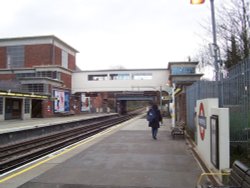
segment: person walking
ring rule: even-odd
[[[158,110],[158,106],[155,104],[153,104],[151,108],[148,110],[147,115],[147,119],[149,123],[149,125],[147,126],[151,127],[152,135],[153,139],[157,140],[158,127],[159,129],[160,127],[160,121],[162,124],[162,118],[159,108]]]

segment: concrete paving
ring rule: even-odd
[[[22,169],[22,173],[14,172],[8,175],[10,177],[0,183],[0,187],[9,188],[13,188],[17,187],[22,188],[116,188],[194,188],[201,170],[186,142],[181,136],[173,140],[170,134],[170,120],[164,120],[164,125],[159,130],[157,141],[152,139],[150,129],[147,125],[145,118],[139,118],[131,120],[92,140],[83,144],[67,153],[53,159],[31,168],[28,170]]]

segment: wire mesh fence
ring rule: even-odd
[[[228,71],[227,77],[219,81],[200,81],[195,83],[191,86],[187,88],[186,94],[187,108],[187,123],[188,129],[194,136],[196,131],[195,122],[195,111],[196,101],[201,99],[210,98],[219,98],[219,106],[222,107],[229,108],[230,118],[230,154],[231,162],[236,159],[240,159],[249,163],[250,163],[250,100],[250,59],[246,59],[238,64]]]

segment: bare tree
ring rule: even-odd
[[[201,43],[199,50],[196,55],[191,59],[194,61],[198,61],[199,63],[197,67],[198,71],[203,73],[204,74],[203,79],[207,79],[209,78],[210,80],[215,78],[214,76],[216,75],[212,74],[211,75],[211,70],[212,70],[214,66],[213,61],[213,57],[212,57],[208,47],[208,44],[206,43],[202,44]]]
[[[243,59],[249,57],[249,44],[250,40],[249,36],[249,12],[247,11],[249,8],[249,0],[231,0],[231,3],[225,4],[217,10],[217,35],[223,58],[225,61],[226,67],[229,68],[234,65],[238,63]]]
[[[220,58],[223,59],[226,68],[229,68],[238,63],[242,60],[249,57],[250,43],[250,19],[249,21],[250,15],[249,8],[250,0],[230,0],[230,3],[224,3],[218,7],[217,5],[216,14],[217,37],[217,41],[220,51]],[[208,44],[202,46],[197,54],[196,53],[195,59],[200,61],[200,67],[212,66],[213,60],[210,53]],[[205,21],[201,25],[208,34],[208,37],[211,33],[211,23]]]

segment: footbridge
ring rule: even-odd
[[[72,83],[73,92],[103,92],[130,91],[156,91],[161,89],[159,88],[166,86],[168,80],[169,74],[167,69],[120,69],[118,70],[110,70],[88,71],[80,71],[73,74],[73,78]]]
[[[107,98],[113,98],[121,104],[124,104],[124,101],[129,101],[133,100],[140,101],[159,101],[164,96],[168,96],[167,84],[169,77],[169,73],[167,69],[119,69],[115,70],[105,70],[87,71],[83,71],[75,72],[72,77],[72,93],[75,94],[84,93],[88,96],[93,96],[102,93],[106,93]]]

